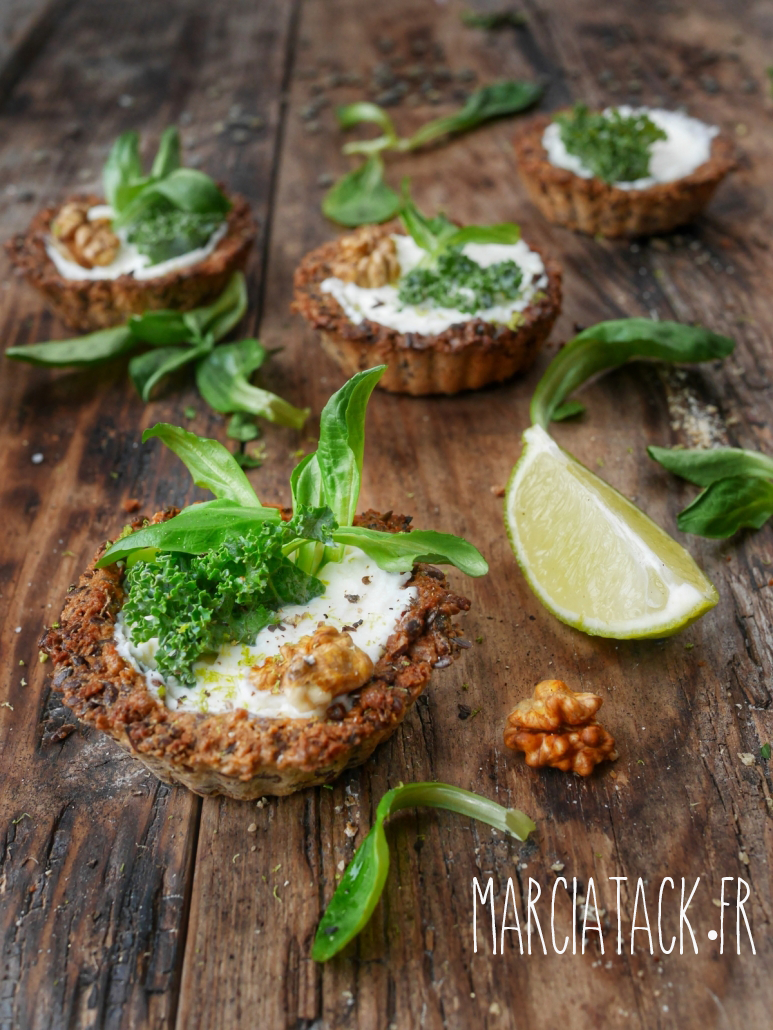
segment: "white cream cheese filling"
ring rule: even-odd
[[[331,276],[320,283],[321,291],[332,295],[353,323],[358,324],[366,319],[402,333],[414,332],[429,335],[441,333],[452,326],[478,318],[490,323],[507,325],[530,304],[537,291],[547,286],[544,264],[539,254],[531,250],[523,240],[513,244],[466,244],[462,249],[463,254],[482,267],[509,260],[514,261],[523,271],[522,290],[517,298],[504,304],[480,310],[472,314],[454,309],[425,306],[403,306],[398,299],[398,288],[394,284],[369,289]],[[401,276],[406,275],[426,257],[426,253],[409,235],[395,234],[391,237],[395,243]]]
[[[624,117],[642,113],[647,115],[654,124],[667,133],[667,139],[654,141],[650,149],[649,176],[635,180],[613,182],[614,187],[627,190],[647,188],[658,183],[671,182],[691,174],[710,157],[712,141],[719,131],[718,127],[709,125],[682,112],[644,107],[633,108],[629,105],[621,105],[616,108],[607,108],[603,113],[608,114],[615,109]],[[580,158],[568,152],[562,140],[558,123],[552,121],[544,131],[542,142],[550,163],[557,167],[566,169],[583,178],[592,178],[595,174],[583,164]]]
[[[313,633],[320,622],[349,632],[353,642],[366,653],[375,664],[384,653],[389,638],[403,615],[418,596],[417,588],[405,586],[411,573],[390,573],[381,569],[359,549],[347,548],[342,562],[324,565],[319,577],[326,587],[324,593],[305,605],[292,605],[279,609],[280,624],[261,630],[253,644],[229,644],[194,665],[195,685],[188,687],[158,673],[155,660],[158,638],[137,644],[133,643],[121,613],[116,622],[114,637],[117,651],[128,663],[145,676],[150,693],[172,710],[217,713],[243,709],[255,715],[266,717],[323,717],[330,705],[337,702],[349,708],[352,702],[349,694],[333,697],[313,685],[285,689],[258,690],[249,677],[251,668],[280,653],[280,647]]]
[[[109,265],[86,268],[67,258],[60,252],[50,237],[46,242],[46,251],[61,276],[69,280],[112,280],[128,273],[138,280],[145,280],[157,278],[200,262],[210,255],[229,229],[225,220],[213,233],[205,245],[163,262],[152,265],[149,258],[139,252],[136,246],[127,240],[125,228],[114,230],[120,241],[120,246],[117,256]],[[113,218],[113,209],[108,205],[94,205],[87,213],[89,220]]]

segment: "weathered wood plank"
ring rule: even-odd
[[[71,1027],[168,1027],[175,1017],[200,803],[191,793],[163,787],[102,734],[77,731],[59,743],[45,743],[53,728],[69,721],[48,695],[47,667],[38,664],[36,641],[43,625],[54,618],[67,587],[86,564],[100,540],[114,533],[126,518],[120,507],[129,498],[139,498],[147,512],[191,497],[188,474],[172,456],[138,446],[142,428],[159,420],[189,424],[202,434],[222,435],[223,419],[209,413],[187,379],[178,392],[145,407],[133,393],[123,365],[86,373],[53,373],[8,363],[1,378],[0,467],[5,534],[2,549],[1,645],[4,657],[0,739],[4,787],[0,801],[0,930],[3,952],[0,1026],[7,1030]],[[155,139],[166,124],[179,120],[192,159],[251,198],[261,225],[265,227],[281,113],[281,89],[291,12],[281,3],[234,3],[216,8],[199,0],[176,0],[163,6],[80,1],[1,113],[0,167],[6,188],[0,200],[0,236],[23,228],[36,204],[96,183],[106,151],[119,131],[135,126]],[[5,275],[0,312],[4,340],[11,344],[66,334],[27,287]],[[251,293],[257,295],[262,276],[263,227],[250,273]],[[187,423],[183,412],[191,403],[201,414]]]
[[[40,50],[72,4],[73,0],[5,0],[0,11],[0,102],[4,101],[21,75],[27,70]]]
[[[436,681],[398,734],[365,766],[328,791],[310,792],[255,809],[224,801],[205,801],[178,1026],[240,1026],[246,1018],[270,1027],[540,1027],[757,1025],[770,1005],[770,826],[768,769],[743,766],[736,757],[770,738],[770,600],[765,564],[772,557],[770,529],[721,546],[689,538],[688,545],[721,589],[722,605],[681,637],[653,644],[591,640],[560,625],[539,606],[514,565],[491,488],[503,485],[519,448],[536,374],[498,389],[452,399],[416,400],[376,395],[371,404],[363,504],[413,511],[417,522],[467,534],[485,549],[494,570],[484,581],[456,583],[475,600],[466,628],[483,642]],[[418,200],[466,221],[520,220],[526,237],[563,258],[567,297],[556,340],[569,335],[574,324],[639,313],[699,320],[737,336],[739,351],[725,366],[662,379],[654,369],[625,371],[587,390],[590,413],[580,425],[556,427],[558,439],[675,532],[675,514],[690,494],[645,459],[646,443],[691,442],[679,407],[710,414],[730,442],[769,448],[770,372],[769,300],[762,284],[772,269],[758,219],[770,189],[766,173],[768,111],[763,97],[764,23],[754,9],[600,8],[594,4],[530,3],[527,28],[493,35],[462,30],[456,4],[437,8],[399,1],[382,10],[348,0],[304,4],[273,225],[263,339],[285,348],[272,373],[278,388],[293,383],[316,412],[341,377],[310,333],[288,314],[292,271],[303,253],[335,232],[318,213],[320,171],[339,175],[346,167],[329,107],[321,110],[319,134],[305,130],[301,112],[329,73],[357,71],[367,81],[386,53],[415,64],[439,42],[453,70],[471,66],[484,79],[559,69],[549,103],[613,99],[640,98],[646,102],[682,103],[731,132],[741,120],[749,129],[742,142],[751,159],[722,190],[706,219],[664,246],[595,242],[546,225],[527,202],[514,171],[508,123],[492,126],[444,149],[389,163],[393,180],[410,173]],[[540,826],[534,841],[522,847],[445,814],[402,814],[390,829],[394,868],[382,903],[361,939],[325,969],[310,968],[307,957],[318,915],[354,845],[343,833],[348,820],[366,832],[378,797],[397,781],[437,777],[461,784],[527,809]],[[500,912],[508,877],[514,877],[521,912],[531,876],[549,893],[556,860],[585,887],[593,875],[607,926],[605,956],[592,944],[585,956],[521,955],[514,934],[506,935],[505,956],[472,950],[471,878],[494,876]],[[500,746],[504,714],[539,679],[553,674],[601,694],[622,755],[616,767],[581,783],[556,774],[535,775]],[[615,955],[616,903],[611,875],[629,876],[622,927],[629,936],[636,876],[646,878],[651,913],[661,877],[702,880],[692,918],[701,954],[650,958],[637,934],[637,955]],[[719,955],[705,934],[718,923],[715,905],[721,876],[745,876],[752,884],[751,916],[758,953]],[[292,458],[280,450],[259,476],[263,495],[284,499]],[[704,48],[716,48],[721,93],[706,93]],[[397,109],[398,125],[409,129],[439,109]],[[601,87],[607,68],[626,88],[612,94]],[[456,718],[461,701],[481,710],[473,721]],[[335,89],[333,104],[361,96],[361,89]],[[669,936],[677,926],[672,909],[666,919]],[[565,901],[561,939],[571,923]],[[742,30],[745,43],[727,43]]]

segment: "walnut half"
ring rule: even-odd
[[[251,669],[250,680],[258,690],[283,691],[298,708],[306,710],[329,704],[333,697],[350,692],[360,687],[372,677],[374,666],[369,656],[353,642],[349,633],[321,622],[313,635],[301,637],[297,642],[282,644],[279,655]]]
[[[605,760],[615,761],[618,757],[614,739],[596,720],[595,716],[603,702],[602,697],[589,693],[575,692],[560,680],[544,680],[536,686],[533,697],[520,701],[509,715],[504,733],[505,745],[514,750],[524,752],[526,764],[535,768],[547,766],[588,776],[596,765]]]
[[[105,218],[95,219],[88,219],[89,203],[81,201],[73,201],[65,203],[50,226],[54,243],[63,256],[86,268],[107,266],[114,261],[120,248],[120,241],[111,228],[111,221]]]
[[[400,270],[395,244],[391,236],[383,236],[375,227],[365,226],[356,232],[339,240],[339,256],[331,265],[331,271],[334,276],[347,282],[354,282],[358,287],[375,288],[395,282],[399,278]]]

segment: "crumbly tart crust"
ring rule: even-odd
[[[92,205],[104,203],[98,195],[80,195],[68,198],[61,204],[43,209],[35,216],[26,233],[17,235],[4,245],[15,269],[44,295],[62,321],[72,329],[87,332],[123,324],[131,314],[167,308],[185,311],[214,301],[224,289],[233,272],[244,268],[257,231],[257,226],[248,203],[242,196],[230,196],[232,207],[227,216],[228,230],[210,255],[200,262],[153,279],[139,280],[128,274],[105,280],[69,280],[60,275],[45,249],[52,222],[65,203],[82,200]]]
[[[211,715],[170,711],[151,694],[142,675],[118,654],[113,637],[116,617],[124,601],[123,570],[114,565],[101,569],[94,568],[106,544],[68,595],[58,626],[45,632],[39,646],[53,661],[53,685],[80,720],[110,735],[166,784],[180,783],[200,795],[220,794],[243,800],[283,794],[334,780],[344,769],[363,763],[380,743],[391,736],[428,683],[432,669],[450,665],[461,647],[469,646],[451,617],[469,608],[471,602],[450,592],[444,574],[432,565],[416,564],[410,583],[419,593],[392,635],[371,679],[352,695],[355,701],[348,713],[333,705],[324,719],[263,718],[241,710]],[[357,517],[354,524],[392,532],[408,530],[411,518],[369,511]],[[176,508],[155,514],[151,522],[163,521],[178,513]],[[145,522],[139,518],[131,525],[138,530]]]
[[[561,306],[561,266],[553,260],[543,258],[548,279],[547,286],[522,313],[522,322],[514,329],[472,318],[437,334],[403,333],[368,320],[354,324],[335,299],[319,289],[321,282],[333,274],[332,267],[341,257],[342,238],[322,245],[306,255],[295,272],[293,310],[300,313],[320,333],[323,349],[336,361],[347,376],[382,363],[389,367],[377,385],[390,392],[414,395],[453,394],[505,380],[531,367],[544,340],[548,337]],[[393,223],[378,227],[367,227],[375,246],[385,236],[402,230]]]
[[[533,203],[550,222],[589,234],[610,237],[628,237],[664,233],[690,221],[707,205],[721,181],[736,165],[733,143],[719,136],[713,140],[709,159],[689,175],[672,182],[655,184],[643,190],[623,190],[598,178],[583,178],[568,170],[552,165],[542,144],[543,133],[553,119],[553,115],[537,115],[523,123],[513,138],[518,170]]]

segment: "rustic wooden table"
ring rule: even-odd
[[[190,404],[199,412],[189,427],[224,438],[224,423],[201,404],[190,381],[147,407],[131,392],[122,363],[89,372],[58,373],[6,363],[0,379],[0,481],[2,492],[0,899],[2,1030],[57,1028],[400,1028],[762,1027],[770,1020],[773,900],[770,865],[773,819],[770,770],[759,749],[771,736],[773,538],[770,528],[721,543],[682,538],[720,590],[720,606],[683,634],[667,641],[618,643],[588,638],[559,624],[532,596],[510,554],[496,494],[516,459],[537,372],[499,388],[447,400],[374,396],[369,415],[364,505],[414,512],[416,522],[467,535],[487,553],[493,572],[481,581],[453,580],[474,599],[466,630],[478,643],[434,683],[390,742],[333,788],[247,804],[169,789],[97,731],[56,732],[69,719],[50,689],[35,643],[98,544],[124,523],[123,501],[138,497],[147,512],[193,499],[187,475],[172,454],[139,443],[142,428],[159,420],[181,423]],[[96,183],[108,147],[119,132],[135,126],[154,139],[170,122],[182,126],[187,157],[250,198],[261,226],[248,277],[252,303],[245,330],[280,348],[265,375],[266,385],[316,413],[343,379],[290,308],[292,272],[301,255],[336,232],[318,210],[325,183],[346,170],[333,105],[389,89],[389,67],[401,76],[435,66],[439,104],[402,102],[393,115],[405,131],[454,104],[445,69],[485,82],[501,77],[547,76],[546,110],[574,99],[680,105],[737,137],[742,162],[699,223],[667,240],[600,243],[547,225],[528,203],[514,169],[509,119],[442,148],[390,162],[390,178],[410,173],[419,202],[465,221],[518,220],[527,236],[564,262],[565,308],[553,341],[601,319],[644,314],[700,322],[737,338],[736,355],[717,366],[669,374],[649,365],[627,369],[588,389],[589,414],[554,435],[673,532],[676,513],[693,493],[646,459],[646,444],[732,444],[771,451],[771,98],[765,70],[773,52],[771,8],[737,0],[626,2],[524,0],[525,25],[492,33],[463,27],[458,1],[270,0],[127,2],[121,0],[9,3],[1,5],[0,237],[23,228],[40,204]],[[308,958],[317,919],[385,790],[399,782],[437,777],[527,810],[539,828],[523,846],[459,817],[427,810],[401,814],[389,829],[394,866],[382,902],[362,936],[324,969]],[[541,678],[554,675],[602,695],[621,758],[585,782],[553,771],[534,773],[502,746],[503,716]],[[540,902],[549,951],[521,955],[514,930],[494,957],[486,924],[474,951],[472,879],[493,877],[499,926],[508,878],[513,879],[523,922],[531,877],[549,897],[561,865],[582,894],[593,876],[605,931],[604,956],[593,933],[585,954],[556,956]],[[9,345],[67,335],[34,293],[3,268],[0,298],[1,339]],[[266,465],[250,474],[262,496],[287,502],[287,478],[298,448],[313,446],[315,420],[302,435],[268,427]],[[701,879],[689,914],[700,952],[662,954],[655,924],[659,885],[669,875],[664,933],[678,933],[679,881]],[[749,914],[757,955],[743,928],[737,956],[734,906],[726,909],[724,953],[706,934],[719,926],[721,878],[741,876],[750,884]],[[637,877],[643,878],[655,953],[640,930],[631,955],[630,930]],[[613,876],[629,877],[621,896],[624,954],[616,954],[617,901]],[[569,901],[559,892],[559,946],[569,926]],[[480,712],[460,720],[460,702]]]

